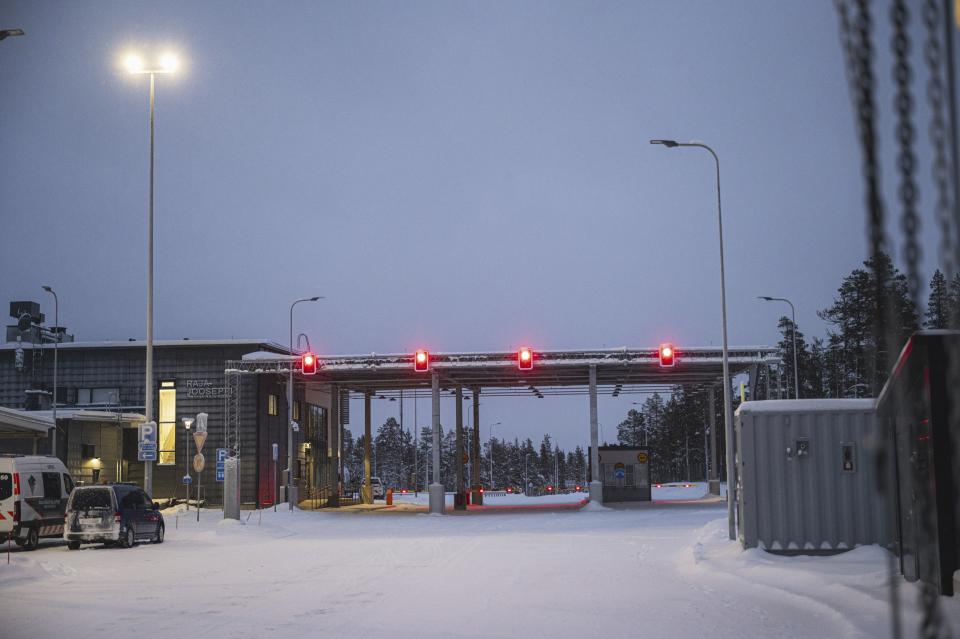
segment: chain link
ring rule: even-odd
[[[911,46],[909,32],[910,15],[904,0],[893,0],[890,15],[893,31],[891,42],[894,60],[893,76],[896,86],[894,106],[897,115],[896,136],[899,148],[897,165],[900,175],[898,194],[902,208],[901,227],[904,233],[903,255],[906,263],[906,274],[909,292],[916,308],[920,308],[920,296],[921,286],[918,266],[920,251],[917,236],[920,221],[917,212],[917,187],[914,175],[916,168],[916,159],[913,149],[915,134],[912,118],[914,104],[911,92],[912,72],[909,59]]]
[[[926,36],[924,55],[928,76],[926,93],[931,119],[928,132],[934,154],[931,171],[936,193],[936,217],[940,227],[941,240],[939,249],[940,259],[949,283],[955,269],[953,257],[951,218],[950,167],[947,157],[947,134],[944,113],[944,89],[942,80],[943,66],[943,47],[940,41],[941,13],[935,0],[926,0],[922,10]],[[944,16],[944,20],[949,20],[949,16]]]

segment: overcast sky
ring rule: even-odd
[[[0,5],[0,27],[21,27],[28,35],[0,42],[0,300],[36,299],[53,310],[39,286],[50,284],[60,293],[61,320],[80,340],[141,338],[145,335],[146,227],[148,160],[147,79],[122,72],[122,55],[136,49],[150,59],[169,49],[182,56],[182,73],[157,79],[156,338],[253,337],[286,342],[289,302],[301,296],[326,295],[326,302],[297,306],[296,325],[322,353],[348,353],[547,348],[720,344],[718,252],[713,164],[706,151],[649,146],[649,138],[697,139],[711,144],[721,155],[726,238],[730,342],[736,345],[775,343],[780,307],[754,299],[758,294],[790,297],[807,336],[825,332],[815,313],[829,304],[842,278],[866,255],[859,157],[832,2],[282,2],[47,2],[7,0]],[[585,398],[486,400],[481,423],[503,421],[497,433],[535,438],[548,429],[567,447],[588,441],[588,412]],[[633,398],[600,400],[607,439]],[[378,407],[377,424],[397,405]]]

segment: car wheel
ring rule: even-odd
[[[78,541],[69,541],[67,545],[68,549],[71,550],[78,550],[80,547],[81,543]]]
[[[161,523],[159,525],[153,542],[158,544],[163,542],[165,529],[164,525]]]
[[[134,531],[132,527],[128,525],[125,533],[121,541],[123,548],[132,548],[135,543],[135,535]]]
[[[39,544],[39,531],[37,527],[33,527],[29,529],[27,537],[25,543],[23,544],[25,549],[31,551],[36,550]]]

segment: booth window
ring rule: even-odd
[[[274,416],[278,415],[277,395],[273,394],[268,394],[268,405],[267,409],[268,415]]]
[[[159,395],[158,442],[158,464],[163,465],[170,465],[175,464],[176,426],[176,394],[175,381],[162,381],[160,386]]]

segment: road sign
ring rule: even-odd
[[[648,461],[648,453],[644,452],[639,452],[637,456],[638,462],[641,464],[646,464]]]
[[[193,433],[193,437],[195,442],[198,453],[202,450],[207,437],[207,431],[198,431]]]
[[[157,457],[156,445],[157,441],[157,427],[156,422],[151,421],[139,425],[138,430],[139,437],[138,448],[138,461],[156,461]]]
[[[272,457],[273,461],[277,461],[278,459],[278,453],[279,449],[277,443],[273,443],[272,446]]]
[[[201,453],[197,453],[193,459],[193,464],[194,470],[198,473],[202,472],[204,468],[205,464],[205,458]]]
[[[188,485],[192,483],[192,478],[193,477],[188,474],[182,478],[182,483]]]
[[[225,471],[225,463],[227,455],[227,448],[216,448],[216,481],[220,482],[224,481]]]

